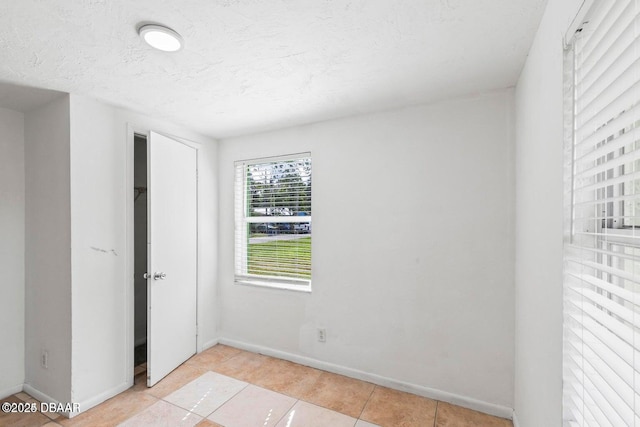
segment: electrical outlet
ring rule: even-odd
[[[41,356],[41,366],[46,369],[48,369],[48,352],[47,350],[43,350]]]
[[[317,337],[319,342],[326,342],[326,329],[322,329],[320,327],[317,331]]]

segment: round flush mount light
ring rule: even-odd
[[[174,52],[180,50],[184,46],[184,42],[181,36],[173,30],[165,26],[154,24],[148,24],[139,27],[138,33],[143,40],[153,48],[166,52]]]

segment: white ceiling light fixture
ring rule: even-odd
[[[170,28],[156,24],[148,24],[139,26],[138,33],[143,40],[153,48],[166,52],[173,52],[178,51],[184,47],[184,41],[178,33]]]

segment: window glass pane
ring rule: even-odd
[[[291,160],[248,165],[246,173],[247,209],[247,216],[253,217],[260,216],[282,216],[311,215],[311,158],[302,158]]]
[[[235,262],[236,282],[264,286],[269,286],[306,291],[311,291],[311,232],[312,228],[311,203],[311,156],[307,153],[296,156],[266,159],[236,163],[235,212],[236,223],[235,234]]]
[[[632,156],[632,160],[624,165],[624,174],[633,177],[623,183],[624,189],[623,209],[624,213],[623,225],[626,227],[636,227],[640,226],[640,199],[634,196],[640,194],[640,181],[635,173],[640,172],[640,159],[634,159],[640,152],[640,142],[637,141],[625,147],[625,153]],[[640,122],[636,122],[634,128],[639,128]]]
[[[268,276],[306,278],[311,278],[311,222],[301,223],[258,223],[248,224],[247,274]]]
[[[281,240],[294,239],[299,238],[294,235],[306,234],[305,235],[310,236],[311,230],[311,222],[284,222],[282,223],[250,223],[248,226],[248,234],[250,241],[249,243],[252,243],[251,239],[266,237],[275,237]]]
[[[639,3],[626,0],[593,1],[573,42],[573,50],[566,55],[566,78],[565,167],[564,316],[563,382],[564,426],[601,425],[621,426],[640,425],[640,396],[637,385],[640,378],[640,360],[637,343],[639,335],[640,238],[638,213],[640,209],[640,98],[637,21],[640,16]]]

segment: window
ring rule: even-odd
[[[240,283],[305,291],[311,291],[311,251],[312,217],[311,189],[312,185],[312,165],[310,153],[303,154],[236,162],[235,191],[235,282]]]
[[[565,245],[564,254],[564,338],[563,389],[564,425],[569,426],[640,426],[640,30],[640,6],[637,1],[623,0],[585,1],[586,13],[567,53],[567,95],[570,123],[567,136]]]

